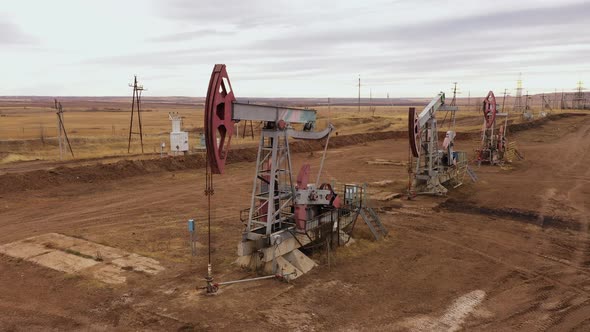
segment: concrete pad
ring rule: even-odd
[[[254,255],[239,256],[234,263],[241,267],[251,270],[258,270],[259,267],[267,263],[263,262],[259,259],[257,254],[252,254]]]
[[[283,237],[279,243],[274,246],[262,249],[263,254],[262,260],[265,262],[273,261],[273,257],[277,257],[282,256],[309,243],[310,239],[306,235],[302,234],[295,234],[295,238],[291,233],[283,232]]]
[[[157,260],[127,252],[123,250],[56,233],[45,234],[6,244],[0,246],[0,253],[15,257],[24,259],[55,270],[70,273],[78,273],[98,279],[106,283],[117,284],[125,282],[130,271],[140,271],[150,274],[157,274],[165,269]],[[101,261],[95,260],[100,255]]]
[[[111,260],[123,257],[124,256],[129,254],[122,250],[116,248],[110,247],[87,241],[83,240],[80,240],[75,242],[69,249],[76,251],[89,256],[96,257],[100,256],[103,260]]]
[[[250,241],[243,241],[239,242],[237,248],[237,252],[238,256],[245,256],[250,255],[255,251],[257,250],[256,242],[254,241],[248,240]]]
[[[349,246],[355,242],[354,238],[353,238],[347,234],[342,231],[340,231],[338,236],[340,237],[339,242],[340,240],[340,244],[345,246]]]
[[[297,249],[296,249],[291,252],[283,256],[286,260],[303,273],[306,273],[318,265],[315,262]]]
[[[49,233],[25,239],[23,242],[28,242],[35,243],[43,245],[55,245],[56,247],[65,249],[70,247],[74,245],[78,241],[87,241],[85,240],[76,238],[57,233]]]
[[[125,274],[126,272],[119,267],[112,265],[101,264],[95,269],[91,269],[90,274],[96,279],[98,279],[106,283],[115,284],[123,284],[126,280]]]
[[[302,271],[298,269],[283,257],[276,257],[276,262],[277,268],[275,273],[280,274],[290,275],[285,279],[292,280],[303,275]],[[265,272],[270,274],[273,273],[273,262],[268,262],[265,266]]]
[[[51,252],[41,255],[30,258],[29,260],[43,266],[56,270],[69,273],[75,273],[100,263],[94,260],[78,256],[61,251],[51,251]]]
[[[17,242],[10,243],[0,246],[0,253],[17,258],[28,259],[32,257],[44,254],[53,251],[44,246],[36,243],[28,243],[19,241]]]
[[[128,256],[119,258],[111,261],[111,263],[122,268],[127,268],[131,266],[132,270],[144,272],[150,274],[156,274],[164,270],[164,266],[161,266],[159,262],[153,259],[135,254],[129,254]]]
[[[62,249],[60,250],[68,249],[79,252],[85,255],[97,257],[99,253],[103,260],[110,260],[122,257],[128,255],[126,251],[92,242],[84,239],[76,238],[57,233],[48,233],[38,236],[29,238],[21,241],[27,243],[35,243],[49,248],[50,249]]]

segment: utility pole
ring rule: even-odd
[[[142,154],[144,153],[143,140],[142,124],[141,117],[141,95],[143,90],[144,92],[144,87],[138,83],[137,76],[134,76],[134,80],[133,84],[129,84],[129,87],[132,87],[133,89],[132,105],[130,122],[128,144],[128,153],[130,153],[130,149],[131,141],[132,134],[137,134],[140,138],[141,150]],[[134,116],[135,111],[137,111],[138,125],[138,132],[133,132],[133,128]]]
[[[60,160],[64,159],[63,158],[63,150],[67,142],[67,144],[73,159],[74,155],[65,127],[63,117],[63,108],[61,102],[54,98],[54,108],[56,109],[57,121],[57,136],[59,144],[60,156]],[[65,142],[63,141],[65,137]]]
[[[457,88],[457,82],[453,82],[454,85],[453,90],[453,96],[452,100],[450,104],[450,106],[456,106],[456,102]]]
[[[390,96],[388,92],[387,95],[388,102],[391,106],[391,110],[393,111],[394,110],[393,103],[390,98]]]
[[[514,112],[521,112],[521,113],[527,108],[523,105],[522,98],[522,93],[523,89],[522,84],[522,73],[519,73],[519,78],[517,81],[517,85],[516,92],[515,101],[513,109]]]
[[[369,109],[372,113],[372,116],[374,116],[376,108],[376,107],[373,106],[372,101],[372,87],[370,90],[370,94]]]
[[[584,90],[586,89],[583,87],[583,83],[582,81],[578,81],[576,91],[573,98],[572,107],[574,109],[584,109],[585,107],[585,101],[583,89]]]
[[[358,113],[360,113],[360,104],[361,88],[361,78],[359,73],[358,82]]]
[[[468,96],[467,109],[469,112],[470,108],[470,91],[468,91]]]
[[[328,122],[331,122],[331,101],[329,97],[328,98]]]
[[[59,157],[60,161],[63,160],[63,156],[62,135],[62,128],[60,118],[60,109],[61,104],[58,103],[57,99],[54,99],[54,108],[56,109],[57,121],[57,136],[59,148]]]
[[[503,95],[502,107],[501,111],[504,112],[505,112],[505,102],[507,95],[507,90],[505,87]]]

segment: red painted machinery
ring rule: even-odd
[[[482,129],[482,134],[481,147],[476,150],[476,162],[479,164],[485,163],[493,165],[499,164],[504,161],[506,150],[506,131],[507,127],[508,113],[504,113],[498,112],[498,105],[493,91],[489,91],[487,95],[482,102],[482,109],[484,119]],[[500,123],[496,123],[499,117],[504,117],[504,121]]]

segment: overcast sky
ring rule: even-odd
[[[226,63],[236,96],[247,97],[354,97],[357,93],[357,79],[361,75],[363,96],[387,97],[430,97],[442,90],[449,92],[455,80],[464,95],[481,96],[492,88],[498,95],[505,87],[514,90],[520,71],[525,89],[532,93],[574,89],[578,80],[590,82],[590,3],[586,0],[523,0],[465,1],[295,0],[244,0],[202,1],[195,0],[91,1],[80,0],[20,1],[0,0],[0,95],[69,95],[92,96],[131,94],[127,85],[136,73],[147,89],[147,96],[204,96],[214,63]]]

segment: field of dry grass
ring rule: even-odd
[[[78,98],[62,103],[64,107],[64,123],[75,154],[76,159],[102,158],[109,156],[128,156],[127,150],[130,114],[130,102],[127,97],[102,99],[98,98]],[[44,100],[0,100],[0,163],[34,160],[59,160],[59,153],[57,138],[57,120],[51,98]],[[324,128],[330,121],[337,129],[338,135],[380,131],[404,131],[407,127],[407,106],[362,106],[359,113],[357,106],[323,105],[313,108],[318,111],[318,128]],[[142,120],[144,136],[144,154],[159,154],[162,142],[169,143],[170,122],[168,118],[168,112],[177,112],[184,118],[183,129],[188,131],[191,149],[198,149],[200,144],[200,135],[203,131],[203,115],[202,104],[159,100],[143,103]],[[478,131],[481,125],[481,114],[473,107],[469,111],[464,105],[457,114],[457,131]],[[256,143],[257,139],[237,137],[232,140],[232,145],[251,145]],[[134,135],[130,154],[135,155],[141,153],[138,136]],[[510,120],[514,122],[522,121],[519,115],[514,114]],[[235,125],[240,133],[244,130],[244,124]],[[255,135],[259,130],[259,124],[254,124]],[[443,120],[446,116],[441,116],[440,124],[446,125]],[[418,104],[416,109],[420,110],[423,105]]]

